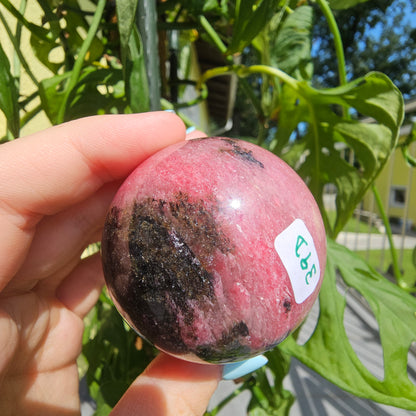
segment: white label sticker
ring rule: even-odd
[[[281,233],[275,239],[274,246],[289,276],[295,298],[296,303],[300,304],[306,300],[313,292],[316,287],[320,277],[320,269],[318,257],[312,237],[305,224],[301,219],[296,219]]]

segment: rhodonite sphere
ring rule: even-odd
[[[162,351],[190,361],[214,363],[225,363],[243,360],[269,350],[286,338],[304,319],[315,301],[322,282],[326,258],[326,237],[318,206],[306,185],[293,169],[269,151],[245,141],[219,137],[188,140],[168,147],[141,163],[122,184],[109,209],[102,238],[102,255],[104,274],[109,293],[120,313],[134,330]]]

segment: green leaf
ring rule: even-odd
[[[48,30],[40,26],[38,26],[28,21],[8,0],[0,0],[0,2],[18,21],[30,31],[30,33],[36,36],[46,42],[55,42],[51,38]]]
[[[30,40],[30,44],[36,58],[52,72],[56,74],[62,65],[62,61],[61,63],[53,62],[50,60],[51,52],[55,49],[60,48],[59,45],[43,39],[38,37],[31,33]]]
[[[84,11],[80,7],[77,0],[66,0],[62,5],[60,13],[62,24],[62,29],[57,14],[52,11],[50,6],[46,0],[38,1],[45,14],[43,20],[44,24],[48,23],[51,29],[51,33],[54,39],[59,39],[59,43],[51,43],[32,34],[30,41],[31,45],[36,57],[48,68],[56,74],[61,67],[66,71],[72,70],[81,50],[84,40],[82,33],[87,33],[90,27],[92,22],[84,17]],[[88,50],[88,54],[84,58],[87,63],[90,63],[100,59],[104,50],[103,42],[95,34],[91,40]],[[56,63],[56,56],[59,54],[54,54],[54,59],[51,60],[52,52],[55,48],[60,49],[62,60]]]
[[[240,390],[250,389],[252,397],[247,408],[249,416],[258,416],[262,415],[275,416],[288,416],[292,405],[295,399],[292,393],[283,388],[283,381],[290,369],[290,356],[286,354],[277,347],[274,350],[267,353],[268,362],[267,366],[258,370],[248,377]],[[271,380],[270,376],[272,376],[273,382]]]
[[[355,6],[358,4],[367,2],[369,0],[328,0],[329,6],[333,9],[347,9]]]
[[[305,117],[304,115],[308,113],[308,109],[307,102],[296,94],[293,89],[286,85],[281,88],[279,119],[277,131],[273,140],[270,144],[269,149],[278,155],[282,155],[283,148],[288,145],[290,139],[300,122],[304,121]],[[295,166],[296,161],[299,160],[299,154],[295,155],[295,160],[289,161],[287,153],[286,152],[285,159],[291,166]],[[299,141],[291,143],[291,147],[296,146],[299,142]],[[304,146],[302,146],[302,147],[304,151]]]
[[[289,162],[296,162],[294,166],[308,184],[324,214],[323,195],[325,184],[335,184],[337,188],[337,213],[335,224],[326,224],[329,235],[334,238],[347,222],[356,206],[384,166],[396,145],[403,116],[403,97],[388,77],[383,74],[373,72],[344,86],[325,90],[315,90],[305,83],[298,82],[296,91],[293,86],[284,85],[284,99],[280,114],[282,122],[282,130],[278,129],[275,139],[271,144],[270,149]],[[304,131],[294,143],[289,132],[296,124],[303,123]],[[347,108],[363,117],[371,117],[371,122],[362,122],[345,113]],[[346,152],[353,152],[355,160],[348,160]]]
[[[311,61],[310,51],[311,47],[311,32],[313,20],[313,10],[311,6],[306,5],[298,7],[291,13],[287,16],[278,32],[278,35],[272,38],[271,53],[271,61],[272,65],[279,68],[289,74],[292,74],[297,71],[304,75],[302,79],[309,79],[311,75],[306,73]]]
[[[102,68],[98,69],[95,67],[88,67],[81,75],[72,99],[67,111],[67,116],[70,120],[91,115],[111,113],[122,113],[126,112],[127,103],[124,94],[124,87],[121,94],[119,84],[123,84],[122,77],[122,73],[121,69],[110,68],[106,69]]]
[[[116,3],[118,20],[118,24],[120,35],[120,40],[121,54],[125,84],[125,91],[128,103],[133,112],[144,112],[149,110],[150,101],[149,100],[149,89],[142,43],[140,34],[134,22],[135,13],[137,6],[137,0],[123,0]]]
[[[416,299],[386,279],[369,266],[365,261],[344,247],[328,240],[328,255],[325,276],[319,297],[320,311],[318,324],[310,339],[302,346],[298,345],[292,336],[280,345],[286,353],[291,354],[313,370],[341,388],[355,395],[389,405],[416,411],[416,386],[410,381],[407,371],[407,364],[409,348],[416,339]],[[343,323],[346,298],[336,289],[337,276],[343,279],[348,288],[354,289],[366,299],[378,323],[380,339],[383,350],[384,366],[384,380],[378,380],[361,362],[350,343]]]
[[[63,87],[63,83],[69,79],[71,75],[70,70],[60,75],[53,76],[53,77],[42,80],[39,85],[39,94],[43,108],[47,116],[53,125],[58,123],[58,115],[60,107],[63,101],[64,96]]]
[[[389,78],[385,74],[378,72],[371,72],[364,76],[353,81],[345,85],[327,90],[320,90],[321,97],[333,97],[326,103],[337,103],[344,106],[347,105],[357,110],[361,116],[373,117],[375,121],[385,125],[392,131],[398,131],[403,120],[404,109],[403,99],[400,92]]]
[[[227,0],[220,0],[222,1],[214,0],[207,0],[203,2],[203,6],[202,10],[204,13],[216,11],[222,14],[226,14],[228,7]]]
[[[116,3],[117,16],[118,26],[120,37],[120,44],[122,49],[127,48],[132,31],[135,20],[137,6],[138,0],[118,0]]]
[[[85,38],[83,41],[76,60],[72,70],[71,75],[68,81],[64,86],[64,92],[57,118],[57,122],[61,123],[67,119],[67,111],[68,107],[77,85],[85,63],[86,57],[93,42],[100,24],[106,5],[106,0],[98,0],[97,5],[92,20]]]
[[[413,122],[412,126],[411,131],[409,134],[402,143],[399,144],[400,149],[401,147],[402,154],[406,162],[409,166],[410,167],[416,168],[416,156],[413,156],[410,151],[410,148],[413,143],[416,143],[416,122]]]
[[[203,14],[210,13],[214,14],[218,16],[224,16],[228,18],[228,9],[232,3],[227,0],[182,0],[180,3],[181,6],[188,11],[190,16],[198,16]],[[174,2],[165,1],[158,4],[158,8],[162,11],[165,9],[170,9],[170,8]]]
[[[80,33],[87,33],[94,22],[86,19],[82,12],[83,12],[79,5],[77,0],[65,0],[65,7],[68,7],[65,11],[65,29],[70,35],[63,41],[66,54],[70,54],[73,59],[76,59],[81,49],[86,38],[85,36],[81,36]],[[99,38],[96,32],[92,37],[88,50],[88,54],[84,59],[89,63],[100,59],[104,51],[105,46],[103,45],[103,41]],[[97,7],[94,11],[96,12],[99,5],[97,2]]]
[[[279,1],[277,0],[262,0],[261,2],[253,0],[239,0],[236,2],[235,13],[235,22],[233,26],[233,33],[231,41],[227,51],[228,54],[232,54],[237,52],[241,52],[259,33],[267,24],[273,16]]]
[[[101,113],[111,113],[115,107],[118,113],[123,113],[127,104],[123,95],[119,96],[118,85],[122,78],[122,74],[120,69],[110,68],[102,68],[94,66],[88,66],[83,69],[78,81],[73,90],[67,110],[67,117],[70,119],[78,118]],[[39,87],[39,93],[44,110],[52,124],[57,124],[59,120],[59,110],[62,104],[65,93],[63,87],[65,83],[71,76],[73,72],[69,71],[66,73],[42,80]],[[114,93],[106,92],[99,92],[99,88],[109,90],[113,89]]]
[[[20,129],[18,98],[18,92],[15,81],[11,73],[9,61],[0,43],[0,109],[4,114],[6,118],[8,128],[15,138],[19,135],[19,127]]]
[[[140,374],[155,356],[155,349],[145,342],[141,350],[135,349],[136,334],[125,326],[121,317],[106,295],[104,289],[99,301],[85,319],[85,328],[83,339],[83,357],[89,363],[86,377],[91,396],[97,403],[97,415],[105,415],[112,408],[135,378]]]
[[[130,59],[126,60],[125,65],[126,96],[131,108],[135,112],[143,112],[148,111],[150,107],[149,94],[149,86],[147,80],[146,69],[142,45],[140,34],[136,26],[134,27],[128,45]]]
[[[295,398],[292,393],[283,387],[283,382],[288,373],[289,373],[291,358],[278,348],[275,348],[274,350],[267,353],[267,357],[269,361],[267,367],[273,373],[274,381],[274,385],[273,387],[274,391],[273,406],[277,415],[285,416],[289,416],[291,408],[295,400]]]

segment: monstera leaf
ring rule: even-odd
[[[17,137],[19,133],[19,120],[18,97],[18,92],[12,74],[11,74],[9,61],[3,49],[0,44],[0,109],[4,114],[7,120],[9,128],[14,137]]]
[[[276,0],[264,0],[260,1],[246,0],[237,0],[236,3],[232,38],[231,39],[227,52],[229,54],[240,52],[253,40],[272,18],[277,6]]]
[[[295,9],[292,13],[288,14],[287,18],[283,21],[282,26],[278,32],[277,36],[271,36],[271,64],[292,75],[297,71],[301,73],[308,72],[308,66],[310,66],[311,60],[310,50],[311,48],[311,34],[313,23],[313,10],[311,6],[303,5]],[[305,76],[302,78],[309,78],[309,76]]]
[[[328,244],[328,258],[325,276],[319,299],[320,311],[318,323],[310,339],[302,346],[298,345],[292,336],[281,345],[282,350],[290,354],[327,379],[352,394],[382,403],[416,411],[416,387],[409,379],[407,372],[408,353],[412,343],[416,340],[416,299],[386,279],[369,266],[365,261],[344,247],[330,240]],[[355,290],[366,299],[378,323],[380,340],[383,351],[384,369],[384,377],[381,381],[367,369],[357,356],[349,340],[343,323],[346,299],[336,288],[337,276],[342,279],[347,287]]]
[[[101,68],[93,66],[83,68],[77,83],[73,89],[72,95],[67,107],[67,117],[73,119],[97,114],[110,113],[117,109],[120,113],[125,111],[126,103],[124,98],[124,89],[120,93],[118,85],[123,85],[121,69],[111,68]],[[63,86],[71,76],[73,72],[66,72],[66,73],[41,80],[39,87],[39,93],[44,110],[52,124],[58,123],[58,114],[64,98],[65,91]],[[105,93],[98,90],[103,86],[107,86],[106,90],[113,91]]]
[[[397,142],[400,126],[403,119],[403,100],[400,93],[386,75],[374,72],[345,85],[334,89],[320,90],[313,89],[306,83],[296,82],[297,89],[285,84],[283,88],[282,102],[278,129],[275,137],[269,148],[279,155],[295,168],[308,184],[324,214],[323,197],[324,187],[328,184],[336,185],[337,191],[336,201],[337,213],[335,224],[330,224],[326,219],[326,227],[330,236],[335,237],[347,222],[356,206],[386,163]],[[293,133],[300,125],[301,130],[297,138]],[[364,117],[368,117],[366,122],[360,121]]]
[[[123,67],[123,74],[125,82],[125,92],[132,111],[137,112],[149,111],[149,90],[142,42],[138,28],[134,26],[137,6],[137,0],[121,0],[116,3],[118,20],[118,25],[120,36],[120,44]]]

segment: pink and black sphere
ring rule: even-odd
[[[269,151],[245,141],[218,137],[186,141],[167,147],[140,164],[125,181],[116,195],[109,210],[102,239],[103,267],[108,290],[118,310],[132,328],[162,351],[190,361],[216,363],[241,361],[271,349],[283,340],[303,321],[316,299],[322,282],[326,259],[326,237],[318,206],[304,182],[288,165]]]

